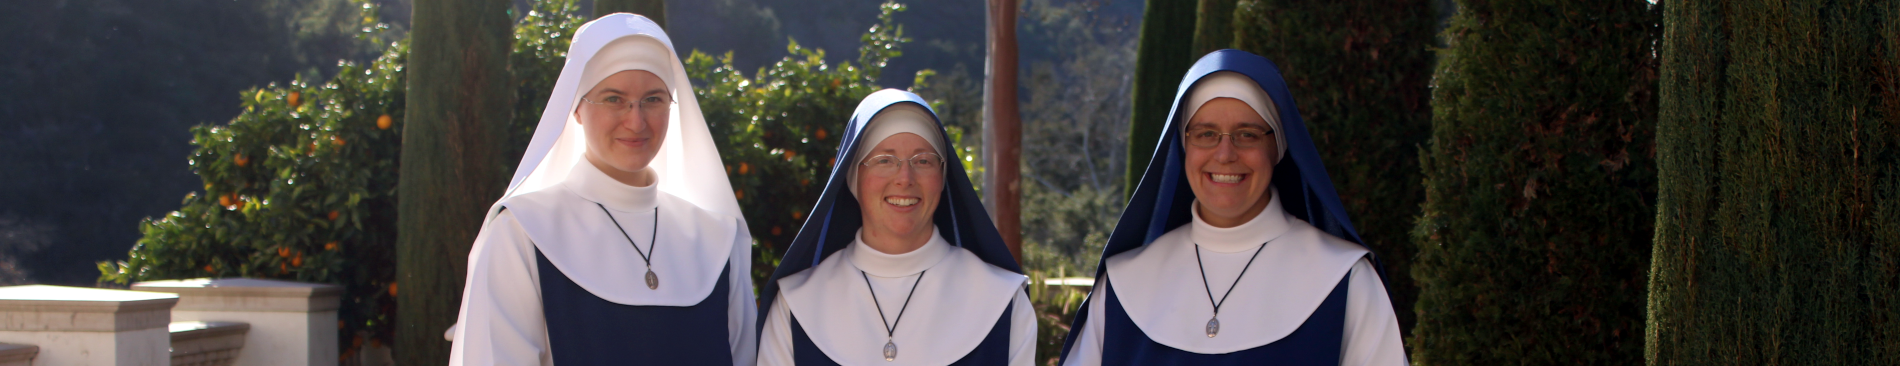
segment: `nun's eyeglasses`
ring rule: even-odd
[[[908,159],[900,159],[893,155],[885,154],[868,157],[860,164],[873,174],[880,177],[888,177],[896,175],[902,166],[909,165],[914,172],[921,174],[942,174],[944,161],[940,155],[933,153],[920,153]]]
[[[1192,128],[1188,130],[1184,139],[1189,145],[1201,148],[1213,148],[1218,146],[1223,137],[1230,137],[1233,145],[1236,149],[1248,149],[1260,147],[1271,137],[1273,131],[1250,127],[1243,127],[1230,132],[1224,133],[1217,129],[1211,128]]]
[[[647,96],[636,101],[628,100],[618,95],[605,96],[601,102],[585,97],[580,97],[582,101],[596,106],[615,115],[619,115],[628,111],[637,109],[642,116],[648,118],[663,118],[673,102],[667,98],[656,95]]]

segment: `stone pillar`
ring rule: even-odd
[[[324,284],[241,278],[213,279],[195,279],[142,282],[132,285],[133,290],[176,293],[179,305],[170,313],[175,321],[236,322],[248,323],[250,327],[234,365],[336,365],[339,361],[337,311],[343,291],[341,286]]]
[[[43,365],[169,366],[169,358],[171,308],[180,301],[176,294],[42,285],[24,286],[0,287],[0,342],[38,346],[39,351],[33,363]]]

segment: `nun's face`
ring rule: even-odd
[[[583,128],[587,142],[586,158],[609,175],[625,182],[631,177],[644,170],[657,154],[664,139],[673,100],[664,81],[652,72],[641,70],[627,70],[610,75],[585,94],[576,111],[577,119]]]
[[[864,217],[864,235],[867,243],[880,250],[895,254],[908,252],[922,246],[930,237],[933,227],[932,218],[943,191],[943,163],[939,157],[935,168],[922,168],[915,162],[907,162],[902,159],[923,159],[935,154],[935,148],[919,135],[911,133],[899,133],[881,141],[866,154],[867,159],[854,169],[859,185],[857,197]],[[880,159],[893,159],[895,169],[879,169],[869,165]]]
[[[1192,190],[1198,200],[1202,219],[1217,227],[1232,227],[1249,221],[1267,206],[1269,197],[1267,193],[1272,179],[1273,162],[1277,161],[1278,148],[1271,128],[1261,115],[1245,103],[1231,98],[1216,98],[1203,105],[1190,119],[1184,134],[1185,170]],[[1194,142],[1197,132],[1204,138],[1211,132],[1216,140],[1212,147],[1198,146]],[[1242,133],[1252,133],[1251,137],[1243,137]]]

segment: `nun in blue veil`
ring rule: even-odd
[[[831,176],[818,201],[762,293],[759,365],[1030,365],[1035,354],[1035,316],[1023,286],[1025,278],[978,199],[940,122],[924,100],[909,92],[887,89],[868,95],[856,109],[846,127]]]
[[[1095,287],[1075,319],[1063,351],[1062,365],[1231,365],[1267,363],[1297,365],[1402,365],[1407,364],[1395,315],[1375,256],[1363,245],[1334,190],[1304,123],[1276,66],[1263,57],[1237,50],[1220,50],[1199,59],[1180,84],[1170,116],[1151,161],[1104,249]]]

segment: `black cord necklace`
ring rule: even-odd
[[[897,355],[897,348],[894,343],[894,330],[901,319],[908,306],[908,303],[927,272],[927,270],[919,273],[919,277],[910,290],[903,305],[900,309],[896,322],[891,321],[886,318],[876,297],[875,290],[872,286],[868,278],[868,274],[861,270],[860,272],[873,298],[873,304],[877,307],[880,319],[886,325],[887,331],[887,343],[883,348],[883,355],[886,361],[893,361]]]
[[[1211,293],[1211,287],[1208,283],[1204,265],[1201,258],[1200,251],[1198,243],[1195,243],[1195,251],[1197,262],[1197,266],[1199,266],[1203,283],[1214,311],[1214,315],[1206,325],[1205,329],[1207,337],[1212,338],[1216,336],[1220,329],[1220,324],[1218,320],[1219,309],[1224,302],[1237,286],[1239,281],[1257,257],[1260,252],[1264,249],[1265,243],[1260,246],[1249,260],[1225,294],[1223,294],[1219,301],[1215,300]]]
[[[657,289],[659,284],[658,276],[652,271],[651,258],[649,254],[657,248],[658,212],[657,204],[654,210],[654,220],[653,233],[650,239],[650,244],[648,250],[642,251],[626,232],[624,228],[618,224],[611,212],[606,209],[603,204],[597,203],[597,204],[609,218],[633,247],[641,256],[646,265],[645,281],[649,289]]]

